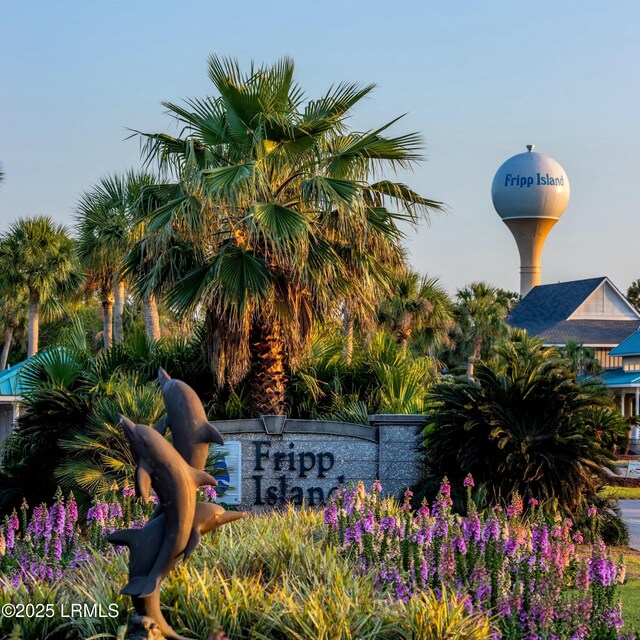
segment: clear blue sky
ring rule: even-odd
[[[419,131],[425,136],[427,161],[404,179],[424,195],[447,202],[448,212],[410,235],[413,266],[439,278],[451,290],[478,278],[515,291],[519,285],[517,249],[509,233],[492,209],[490,182],[499,164],[531,143],[563,164],[572,184],[570,206],[549,237],[543,256],[543,283],[606,274],[622,289],[640,275],[638,232],[640,228],[640,4],[639,0],[518,2],[470,0],[466,2],[286,1],[221,3],[216,1],[112,0],[105,2],[52,1],[6,2],[0,4],[0,157],[6,180],[0,187],[0,232],[18,217],[45,213],[70,225],[77,196],[103,174],[139,165],[139,143],[126,139],[128,127],[149,131],[173,130],[159,102],[211,93],[205,62],[211,52],[239,58],[241,63],[271,61],[286,53],[296,60],[298,81],[313,98],[339,80],[375,82],[379,88],[354,115],[352,127],[366,129],[408,112],[394,132]]]

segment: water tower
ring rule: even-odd
[[[512,156],[500,166],[493,180],[491,194],[494,207],[515,238],[520,254],[520,292],[523,296],[540,283],[541,271],[540,259],[544,243],[550,231],[564,211],[569,201],[570,189],[568,178],[561,165],[553,159],[545,155],[534,151],[535,145],[527,145],[527,152]]]

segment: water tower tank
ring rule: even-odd
[[[569,180],[562,166],[552,158],[534,151],[534,145],[527,145],[528,151],[511,157],[501,165],[494,178],[491,191],[494,208],[511,231],[516,241],[520,253],[521,265],[520,272],[521,278],[520,289],[523,296],[532,288],[540,283],[541,270],[540,259],[544,243],[550,231],[564,211],[568,203],[570,192]]]

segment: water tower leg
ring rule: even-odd
[[[554,218],[509,218],[504,220],[515,238],[520,254],[520,292],[523,297],[534,287],[541,283],[541,255],[544,243],[551,229],[558,220]]]

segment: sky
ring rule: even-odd
[[[237,58],[246,69],[251,60],[268,63],[288,54],[295,60],[297,81],[312,99],[340,81],[373,82],[378,88],[355,111],[349,126],[366,131],[406,113],[390,132],[399,134],[416,131],[424,137],[426,161],[399,177],[422,195],[445,202],[448,210],[406,234],[414,269],[438,278],[450,293],[472,281],[483,280],[510,290],[519,289],[519,258],[514,240],[491,206],[490,182],[502,162],[531,144],[563,165],[572,186],[568,209],[549,236],[542,258],[542,283],[608,275],[621,290],[640,277],[638,238],[640,206],[640,4],[637,0],[595,1],[558,0],[521,3],[512,0],[426,1],[324,0],[320,3],[280,0],[223,3],[212,0],[110,0],[106,2],[0,0],[0,162],[6,178],[0,186],[0,233],[19,217],[45,214],[72,227],[78,196],[104,175],[140,165],[140,141],[128,138],[131,128],[148,132],[176,131],[160,102],[210,95],[214,92],[205,69],[210,53]]]

